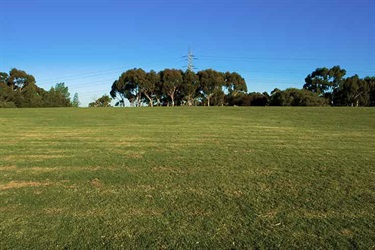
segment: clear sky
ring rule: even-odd
[[[357,74],[362,77],[375,74],[375,0],[193,0],[153,0],[0,0],[0,71],[7,72],[13,67],[24,70],[36,78],[38,86],[48,89],[58,82],[65,82],[72,94],[78,92],[82,106],[110,91],[111,85],[123,71],[139,66],[145,70],[171,68],[184,69],[187,63],[182,57],[187,54],[189,46],[197,58],[194,62],[197,70],[211,68],[222,71],[236,71],[245,78],[249,91],[269,92],[276,87],[283,89],[290,87],[302,87],[306,76],[318,67],[329,67],[339,65],[347,70],[347,76]]]

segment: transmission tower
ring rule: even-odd
[[[194,59],[197,59],[193,53],[193,52],[189,47],[187,56],[185,56],[183,57],[187,59],[187,69],[191,71],[192,71],[197,68],[195,68],[193,63]]]
[[[188,58],[187,56],[188,64],[188,70],[193,71],[194,67],[193,63],[194,57],[192,50],[189,48],[188,53]]]

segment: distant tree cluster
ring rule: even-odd
[[[318,68],[306,77],[303,88],[324,97],[330,105],[337,106],[375,106],[375,77],[366,77],[362,79],[355,75],[351,77],[345,78],[346,70],[339,67],[341,66],[335,66],[330,69],[326,68]]]
[[[236,72],[220,72],[210,69],[205,70],[195,73],[189,70],[184,72],[176,69],[168,69],[158,72],[153,71],[147,72],[139,68],[129,70],[121,74],[118,80],[113,83],[110,93],[112,98],[117,98],[116,106],[124,106],[126,98],[132,106],[141,106],[144,104],[151,106],[166,106],[185,105],[189,106],[196,105],[216,106],[229,105],[230,99],[241,93],[246,93],[247,89],[245,80]]]
[[[305,78],[305,83],[302,89],[290,88],[284,90],[274,89],[270,94],[266,92],[260,93],[256,92],[248,93],[245,80],[237,72],[220,72],[210,69],[200,71],[196,73],[188,70],[184,72],[176,69],[168,69],[158,72],[153,71],[147,72],[139,68],[131,69],[123,73],[112,85],[110,93],[111,97],[117,99],[116,106],[125,106],[125,99],[129,101],[130,105],[137,107],[144,105],[153,106],[173,106],[177,105],[200,106],[283,106],[324,106],[328,105],[337,106],[375,106],[375,77],[367,77],[361,80],[357,75],[345,78],[346,71],[338,66],[331,68],[318,68]]]
[[[12,69],[8,74],[4,72],[0,72],[0,108],[15,108],[44,107],[78,107],[79,105],[78,94],[75,94],[72,102],[70,99],[70,94],[67,86],[63,83],[58,83],[48,91],[41,88],[36,85],[35,78],[24,71],[16,69]]]
[[[240,94],[235,97],[229,104],[237,106],[324,106],[328,105],[327,101],[322,97],[315,93],[303,89],[291,88],[282,91],[282,90],[275,88],[270,95],[266,92],[260,93],[256,92]]]
[[[99,98],[93,102],[89,103],[89,107],[111,107],[111,104],[110,104],[112,100],[108,95],[103,95],[103,96]]]

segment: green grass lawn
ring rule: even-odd
[[[0,109],[0,249],[138,249],[142,248],[171,249],[255,249],[273,248],[294,249],[307,248],[350,249],[354,248],[375,249],[375,108],[297,108],[183,107],[169,108],[47,109]]]

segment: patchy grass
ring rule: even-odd
[[[0,235],[1,249],[59,249],[76,248],[99,249],[107,248],[124,249],[152,248],[163,249],[218,249],[279,248],[290,249],[313,248],[350,249],[354,248],[375,249],[375,108],[302,108],[178,107],[180,108],[97,109],[0,109]]]
[[[10,189],[19,188],[32,187],[36,187],[47,186],[51,184],[52,183],[46,182],[42,183],[40,182],[36,182],[28,181],[30,182],[16,181],[11,181],[11,182],[4,184],[0,185],[0,190]]]

